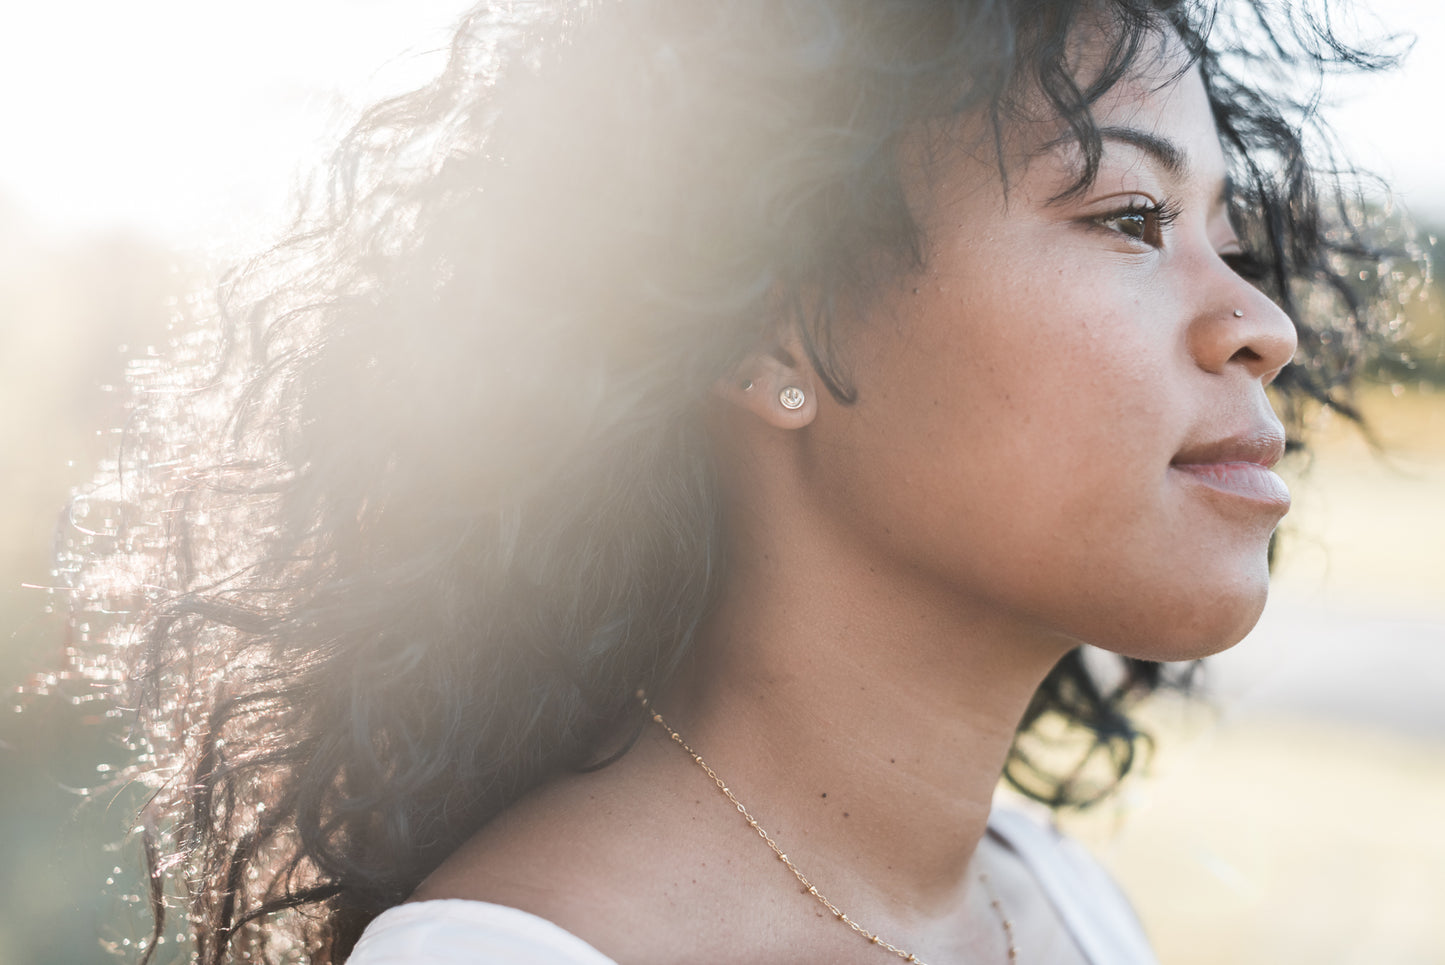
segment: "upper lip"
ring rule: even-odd
[[[1285,451],[1286,438],[1282,427],[1276,423],[1255,427],[1245,431],[1186,446],[1170,462],[1175,466],[1241,463],[1249,463],[1271,468],[1281,459]]]

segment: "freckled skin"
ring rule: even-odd
[[[1009,158],[1012,189],[1005,199],[992,155],[956,151],[915,200],[926,228],[927,270],[900,281],[843,331],[842,361],[859,395],[855,406],[834,403],[797,352],[761,348],[719,392],[710,426],[726,508],[727,578],[688,659],[656,705],[823,892],[858,921],[927,961],[1002,962],[1008,949],[977,873],[986,871],[1008,912],[1023,960],[1079,965],[1085,961],[1030,873],[984,832],[993,793],[1023,710],[1057,659],[1080,641],[1155,660],[1198,656],[1232,644],[1255,622],[1265,594],[1267,541],[1283,510],[1207,489],[1171,464],[1203,444],[1271,423],[1264,387],[1295,350],[1291,323],[1223,260],[1237,245],[1218,197],[1225,168],[1202,85],[1173,44],[1156,74],[1128,79],[1096,107],[1100,125],[1126,126],[1175,143],[1189,164],[1186,176],[1135,145],[1109,141],[1097,183],[1067,204],[1050,202],[1074,177],[1069,155],[1035,150],[1053,133],[1023,131]],[[517,906],[563,925],[620,962],[880,962],[880,952],[825,914],[667,734],[649,728],[620,762],[594,773],[561,777],[496,819],[420,888],[418,898],[474,898]],[[787,385],[803,388],[807,402],[793,411],[775,403]],[[1168,202],[1179,211],[1170,226],[1139,209]]]
[[[856,551],[949,587],[967,604],[997,608],[1048,631],[1148,659],[1179,659],[1213,652],[1235,643],[1256,621],[1266,590],[1265,549],[1280,512],[1206,502],[1170,472],[1170,461],[1185,445],[1271,420],[1263,387],[1294,353],[1294,329],[1279,309],[1232,271],[1222,258],[1238,247],[1218,196],[1225,165],[1198,76],[1193,73],[1140,104],[1138,84],[1124,84],[1099,107],[1100,122],[1141,128],[1181,145],[1191,161],[1188,175],[1176,175],[1132,144],[1108,144],[1099,179],[1078,201],[1048,203],[1072,181],[1076,169],[1064,153],[1010,159],[1013,178],[1006,198],[990,154],[960,158],[936,183],[925,222],[930,253],[925,277],[904,282],[880,301],[875,318],[855,328],[843,353],[859,397],[851,407],[823,397],[808,432],[809,491]],[[1156,248],[1089,219],[1136,198],[1177,203],[1183,211]]]

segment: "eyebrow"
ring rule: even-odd
[[[1112,126],[1100,128],[1098,132],[1101,140],[1111,140],[1129,144],[1139,148],[1156,159],[1171,175],[1182,180],[1191,176],[1187,153],[1175,141],[1137,128]],[[1228,208],[1233,204],[1237,191],[1233,178],[1227,175],[1221,183],[1214,202],[1219,207]]]
[[[1125,126],[1104,126],[1097,128],[1097,134],[1101,141],[1112,141],[1136,147],[1150,156],[1170,175],[1181,180],[1188,180],[1192,175],[1188,152],[1177,142],[1167,137],[1137,128]],[[1237,196],[1238,187],[1227,173],[1215,198],[1215,205],[1226,208],[1230,207]],[[1045,144],[1041,150],[1045,153],[1078,146],[1078,141],[1074,135],[1065,135]],[[1052,200],[1060,201],[1074,194],[1070,189]]]
[[[1183,178],[1188,176],[1189,166],[1186,152],[1174,141],[1146,131],[1130,127],[1110,126],[1097,129],[1100,140],[1111,140],[1131,145],[1140,149],[1154,158],[1173,176]]]

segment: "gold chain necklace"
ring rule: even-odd
[[[639,698],[653,719],[701,768],[753,829],[771,849],[779,860],[788,868],[807,893],[811,895],[837,919],[869,942],[890,952],[907,962],[927,965],[917,956],[883,939],[851,918],[818,890],[744,806],[720,777],[650,705],[644,695],[639,693]],[[1014,938],[1012,921],[1008,918],[996,893],[993,889],[986,873],[980,872],[978,878],[1003,929],[1008,945],[1008,963],[1016,963],[1018,952]]]

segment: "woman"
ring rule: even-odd
[[[1268,388],[1296,427],[1307,399],[1334,405],[1377,337],[1376,290],[1355,279],[1379,258],[1348,217],[1325,223],[1301,140],[1307,111],[1235,80],[1276,70],[1282,88],[1326,64],[1374,65],[1318,29],[1270,21],[1263,7],[1125,1],[628,0],[601,4],[484,4],[461,28],[447,72],[430,88],[373,109],[341,150],[329,201],[302,233],[229,290],[212,367],[152,373],[114,494],[124,528],[80,570],[94,598],[141,591],[101,661],[138,684],[153,747],[142,764],[161,789],[147,818],[158,937],[168,868],[182,867],[199,961],[458,962],[1136,962],[1151,960],[1137,925],[1094,867],[1029,818],[989,811],[999,776],[1054,807],[1084,802],[1104,790],[1027,752],[1029,735],[1061,721],[1090,735],[1114,779],[1127,770],[1136,737],[1123,704],[1160,683],[1159,661],[1190,661],[1236,643],[1265,602],[1269,542],[1289,497],[1271,468],[1287,446]],[[1085,662],[1083,643],[1125,659]]]

